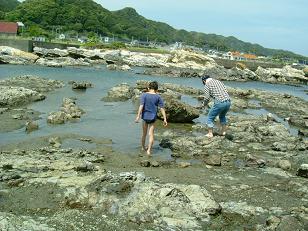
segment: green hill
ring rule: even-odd
[[[5,13],[13,10],[20,4],[20,2],[16,0],[0,0],[0,20],[1,20],[5,18]]]
[[[132,8],[127,8],[117,11],[110,11],[104,8],[92,0],[26,0],[17,6],[15,10],[11,11],[6,14],[6,20],[17,21],[21,21],[27,26],[38,33],[43,33],[49,36],[56,28],[60,28],[61,32],[68,32],[72,34],[79,34],[91,32],[97,33],[103,36],[114,36],[129,40],[133,38],[138,40],[149,41],[163,42],[168,44],[176,42],[184,42],[189,45],[217,49],[226,51],[230,50],[234,50],[261,55],[301,59],[306,58],[288,51],[265,48],[257,44],[253,44],[242,41],[232,36],[226,37],[220,35],[195,32],[189,32],[185,30],[177,30],[165,23],[149,20],[140,15]]]

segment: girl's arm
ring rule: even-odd
[[[141,116],[141,114],[143,109],[143,105],[140,105],[138,109],[137,115],[135,121],[137,123],[138,123]]]

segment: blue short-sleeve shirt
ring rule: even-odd
[[[140,101],[140,105],[143,105],[142,118],[142,119],[147,120],[152,120],[156,119],[158,107],[162,108],[164,107],[164,103],[160,95],[156,94],[144,93],[141,96]]]

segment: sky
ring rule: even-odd
[[[245,42],[256,43],[268,48],[280,49],[292,51],[298,54],[308,56],[308,0],[94,0],[105,8],[112,11],[121,9],[125,7],[132,7],[141,15],[148,19],[164,22],[177,29],[184,29],[188,31],[193,31],[218,34],[225,36],[233,36]]]

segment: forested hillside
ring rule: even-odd
[[[15,0],[0,0],[0,20],[5,18],[5,12],[8,12],[15,9],[20,3],[19,1]]]
[[[214,34],[208,34],[197,32],[189,32],[185,30],[177,30],[165,23],[149,20],[140,15],[132,8],[127,8],[117,11],[110,11],[106,9],[92,0],[26,0],[17,6],[15,10],[6,13],[5,19],[12,21],[21,21],[28,27],[28,32],[44,34],[46,36],[52,36],[52,32],[57,28],[63,32],[71,34],[85,34],[90,32],[94,32],[103,36],[115,36],[120,38],[129,39],[133,38],[138,40],[149,41],[164,42],[168,44],[175,42],[184,42],[189,45],[217,49],[225,51],[234,50],[260,55],[281,57],[304,58],[289,51],[270,49],[265,48],[257,44],[253,44],[242,41],[232,36],[226,37]],[[16,0],[9,0],[9,2],[16,2]],[[5,2],[5,0],[0,0],[0,2]]]

